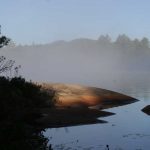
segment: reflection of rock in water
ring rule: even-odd
[[[57,91],[59,99],[59,103],[57,103],[57,106],[74,107],[86,107],[97,106],[97,108],[101,109],[115,107],[115,106],[119,106],[131,103],[137,101],[137,100],[131,97],[115,92],[103,89],[91,87],[86,87],[78,85],[68,84],[50,84],[44,83],[46,84],[42,84],[43,87],[48,89],[49,88],[53,88]]]
[[[37,120],[38,124],[39,124],[45,128],[52,128],[65,127],[72,126],[83,125],[92,124],[103,123],[107,123],[107,122],[103,120],[99,120],[98,118],[100,117],[104,117],[114,115],[114,113],[104,111],[94,110],[96,109],[82,108],[59,108],[55,109],[46,109],[42,111],[45,112],[48,114],[46,117],[41,118]]]
[[[150,105],[148,105],[141,110],[148,115],[150,115]]]

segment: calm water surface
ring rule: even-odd
[[[146,81],[138,83],[131,84],[123,83],[118,86],[115,84],[108,89],[113,89],[118,92],[123,93],[136,98],[140,100],[140,101],[132,104],[114,108],[108,109],[106,110],[108,111],[116,113],[116,115],[99,119],[104,120],[109,122],[105,124],[86,125],[71,127],[62,128],[54,129],[47,129],[44,134],[49,138],[49,143],[51,143],[54,150],[64,149],[65,150],[82,150],[80,149],[89,150],[105,150],[108,143],[110,150],[150,150],[150,117],[142,112],[141,111],[142,108],[150,104],[150,84]]]

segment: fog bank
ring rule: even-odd
[[[150,61],[150,52],[149,43],[147,38],[143,38],[142,40],[136,39],[132,40],[125,35],[120,35],[116,40],[112,42],[110,37],[108,35],[104,36],[100,36],[99,39],[95,40],[83,38],[73,40],[68,42],[64,41],[57,41],[49,44],[41,45],[19,46],[11,45],[2,49],[0,52],[0,54],[5,56],[7,59],[11,59],[15,60],[17,65],[21,65],[20,74],[29,80],[44,82],[63,83],[70,83],[81,84],[91,86],[95,86],[109,89],[113,89],[113,85],[114,86],[124,83],[125,84],[130,81],[134,82],[135,78],[140,82],[143,80],[148,80],[147,72],[149,75]]]

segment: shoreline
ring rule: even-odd
[[[115,92],[99,88],[80,86],[81,85],[63,84],[52,84],[44,83],[40,85],[44,88],[42,89],[48,91],[52,89],[56,90],[58,101],[57,100],[56,103],[55,108],[44,108],[40,110],[41,114],[42,114],[40,118],[36,119],[36,122],[40,127],[45,128],[57,128],[64,127],[82,125],[93,124],[104,123],[108,123],[105,121],[98,118],[110,116],[115,114],[111,112],[103,111],[103,109],[109,109],[107,108],[117,107],[133,103],[137,101],[139,101],[138,100],[129,96]]]

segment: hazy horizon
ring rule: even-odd
[[[103,36],[102,34],[97,40],[89,39],[75,39],[71,41],[67,42],[63,41],[57,41],[52,43],[40,45],[35,44],[31,45],[19,46],[11,45],[1,49],[1,55],[4,55],[7,59],[11,59],[15,60],[16,64],[22,66],[19,73],[24,77],[29,80],[40,82],[65,83],[71,83],[91,86],[95,86],[109,89],[113,90],[114,86],[122,87],[123,83],[131,85],[136,81],[141,83],[145,80],[149,81],[149,77],[150,57],[150,51],[149,42],[147,38],[131,40],[128,36],[124,35],[120,35],[115,41],[110,41],[111,37],[107,35]]]

